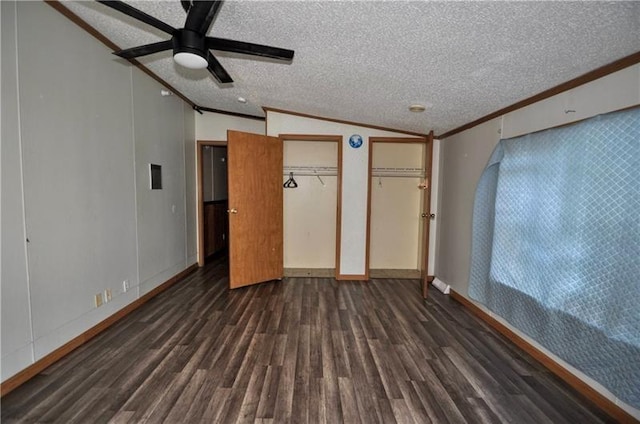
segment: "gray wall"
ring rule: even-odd
[[[133,67],[115,58],[107,48],[49,6],[39,2],[1,2],[2,32],[2,278],[1,282],[2,320],[2,381],[114,313],[195,261],[195,121],[192,110],[177,97],[162,97],[157,83]],[[163,171],[163,190],[149,190],[148,163],[161,164]],[[112,291],[113,301],[96,308],[93,297],[107,289]],[[131,290],[123,292],[123,280],[129,280]]]
[[[201,157],[202,167],[202,181],[203,201],[206,202],[214,200],[214,189],[213,166],[213,151],[211,146],[202,146],[202,153]]]
[[[197,257],[197,200],[196,167],[196,140],[195,117],[194,111],[185,106],[183,107],[184,147],[185,166],[186,172],[185,178],[186,188],[185,196],[186,206],[186,213],[185,217],[186,225],[186,255],[188,264],[197,263]]]
[[[2,379],[32,362],[32,351],[30,343],[32,339],[27,272],[23,197],[22,192],[22,183],[21,154],[19,140],[20,130],[19,121],[17,80],[15,59],[16,55],[14,5],[10,3],[1,2],[1,84],[2,101],[1,108],[1,217],[1,315]],[[11,362],[6,362],[10,354]],[[3,373],[5,369],[9,370],[8,374]]]
[[[463,295],[467,294],[470,258],[472,212],[474,196],[477,183],[493,149],[499,140],[500,119],[495,119],[441,142],[441,189],[440,210],[437,215],[440,219],[438,230],[438,243],[435,275]]]
[[[227,154],[227,148],[216,146],[202,146],[202,157],[203,195],[203,201],[218,201],[227,199],[227,164],[226,160]]]
[[[212,147],[212,156],[211,161],[212,167],[213,193],[212,200],[224,200],[228,198],[227,177],[227,147]]]

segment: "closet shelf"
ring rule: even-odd
[[[337,167],[315,166],[283,166],[283,175],[289,175],[289,173],[293,172],[294,176],[337,176],[338,172]]]
[[[421,168],[394,167],[381,167],[375,168],[375,166],[372,170],[372,177],[392,177],[415,178],[425,178],[425,171]]]
[[[289,175],[292,171],[295,176],[337,176],[338,172],[337,167],[323,166],[283,166],[283,175]],[[389,167],[382,167],[378,168],[372,168],[372,177],[392,177],[415,178],[425,178],[425,171],[421,168],[413,168],[399,167],[395,168]]]

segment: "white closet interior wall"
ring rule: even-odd
[[[288,167],[294,167],[299,170],[294,172],[294,178],[298,185],[297,188],[284,189],[284,268],[321,269],[334,269],[336,257],[337,176],[338,156],[338,142],[284,140],[284,161],[283,182],[289,178]],[[333,172],[320,171],[320,177],[306,174],[313,174],[316,168],[334,168]]]
[[[424,190],[417,187],[424,181],[424,143],[392,143],[376,142],[372,144],[371,216],[370,239],[370,269],[403,270],[416,270],[420,268],[418,260],[422,252],[421,239],[423,221],[421,217]],[[380,168],[401,169],[409,170],[418,168],[422,170],[422,177],[415,177],[416,171],[396,172],[394,176],[377,176]]]

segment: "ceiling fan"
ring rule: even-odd
[[[193,69],[202,69],[207,68],[219,83],[230,83],[234,81],[210,51],[216,50],[270,58],[287,61],[292,59],[295,51],[280,48],[214,37],[205,36],[223,1],[209,1],[181,0],[181,4],[187,13],[186,21],[183,28],[177,29],[121,1],[98,1],[106,6],[110,7],[158,29],[172,36],[170,40],[153,43],[114,52],[114,54],[126,59],[130,59],[172,49],[174,60],[180,65]]]

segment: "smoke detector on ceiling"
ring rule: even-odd
[[[416,103],[415,104],[411,104],[409,107],[409,109],[411,112],[418,113],[424,112],[426,110],[426,106],[422,104]]]

